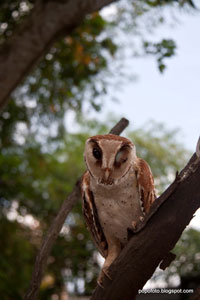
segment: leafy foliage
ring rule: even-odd
[[[3,139],[4,147],[14,139],[14,144],[18,138],[18,133],[22,127],[23,129],[24,138],[31,135],[33,140],[42,141],[48,136],[48,140],[54,143],[61,139],[64,132],[64,118],[66,111],[72,110],[78,113],[82,110],[84,103],[89,103],[89,106],[96,110],[100,110],[103,104],[102,99],[106,92],[108,78],[113,77],[113,73],[118,74],[118,69],[113,71],[110,77],[108,64],[111,60],[113,66],[120,48],[117,34],[120,27],[124,31],[132,32],[144,40],[139,27],[143,28],[139,20],[148,15],[147,27],[152,27],[152,29],[163,22],[164,17],[156,14],[155,10],[175,3],[179,6],[184,7],[192,2],[188,1],[125,1],[120,1],[116,6],[116,12],[112,14],[112,18],[107,17],[103,14],[95,13],[88,15],[80,26],[70,36],[66,35],[61,39],[57,40],[45,55],[42,60],[25,81],[16,91],[13,95],[10,103],[5,109],[0,120],[0,131],[5,138]],[[11,1],[1,1],[0,6],[0,44],[4,44],[18,27],[23,23],[24,19],[28,17],[35,5],[35,1],[9,0]],[[149,52],[157,58],[160,71],[162,72],[165,67],[163,60],[171,56],[175,53],[175,44],[172,40],[164,40],[156,44],[147,41],[142,45],[148,56]]]
[[[199,231],[191,228],[186,231],[185,231],[176,247],[174,251],[177,256],[177,258],[170,267],[168,273],[168,277],[169,275],[180,274],[178,275],[182,277],[185,276],[199,276],[200,272],[200,263],[199,265],[200,259],[200,248]]]
[[[2,299],[12,299],[21,300],[23,297],[23,293],[26,288],[27,290],[28,284],[27,279],[29,279],[32,268],[34,262],[35,248],[34,243],[31,242],[30,237],[30,232],[33,236],[33,232],[32,232],[17,222],[10,222],[6,217],[1,217],[0,236],[1,236],[0,257],[0,291]]]
[[[165,70],[166,66],[164,63],[164,59],[172,56],[175,54],[175,50],[176,46],[174,41],[170,39],[169,40],[163,39],[162,41],[158,43],[144,42],[144,48],[146,53],[148,54],[155,55],[157,58],[158,67],[161,73]]]

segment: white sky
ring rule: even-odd
[[[121,92],[117,91],[111,89],[109,97],[116,96],[120,99],[119,104],[111,101],[106,101],[102,112],[97,114],[97,118],[101,118],[110,112],[114,112],[117,115],[127,117],[130,121],[133,128],[141,126],[147,121],[151,119],[160,122],[164,122],[169,129],[180,128],[183,134],[181,138],[186,148],[191,150],[195,150],[197,141],[200,134],[200,12],[192,15],[186,13],[178,15],[178,22],[175,27],[165,26],[161,27],[156,31],[155,40],[159,41],[162,38],[171,38],[175,40],[177,45],[176,56],[166,60],[167,68],[163,74],[159,73],[155,60],[155,58],[134,58],[128,60],[128,65],[126,65],[127,73],[132,69],[139,79],[131,83],[127,81],[121,88]]]

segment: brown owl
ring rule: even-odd
[[[105,260],[102,270],[98,279],[98,284],[102,285],[103,273],[109,277],[108,269],[112,262],[114,261],[128,241],[127,234],[127,229],[136,224],[149,210],[151,205],[155,199],[154,181],[149,165],[142,159],[137,157],[135,146],[129,139],[110,134],[100,135],[90,137],[86,142],[84,156],[87,168],[87,170],[83,176],[81,187],[83,200],[83,211],[87,226],[96,245],[99,251]]]

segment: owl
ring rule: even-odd
[[[102,256],[106,258],[97,282],[101,287],[104,274],[111,279],[109,274],[108,269],[111,264],[116,258],[124,247],[128,242],[127,229],[135,226],[139,220],[143,219],[145,214],[149,211],[151,205],[155,199],[154,180],[149,166],[144,160],[136,156],[136,150],[135,146],[129,139],[111,134],[98,135],[88,138],[85,145],[84,157],[87,169],[83,176],[81,186],[83,202],[83,212],[87,226],[91,234],[93,240]]]

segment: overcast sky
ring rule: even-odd
[[[142,125],[150,119],[160,122],[164,122],[168,128],[180,128],[182,132],[181,139],[184,143],[185,147],[193,151],[196,147],[196,143],[200,134],[200,13],[192,14],[181,13],[178,17],[178,22],[175,27],[165,26],[159,28],[155,34],[155,40],[159,41],[162,38],[171,38],[175,40],[177,45],[176,56],[166,60],[167,68],[164,74],[160,74],[156,65],[155,58],[133,58],[128,60],[128,66],[126,62],[127,73],[133,69],[139,80],[131,82],[127,81],[121,88],[121,92],[117,91],[111,89],[109,97],[116,96],[121,100],[118,104],[111,101],[106,101],[104,108],[100,114],[98,112],[97,117],[101,118],[111,111],[117,115],[127,117],[131,122],[131,126],[134,128]]]

